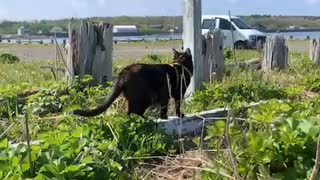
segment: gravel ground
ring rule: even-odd
[[[171,55],[171,49],[174,48],[180,49],[182,45],[177,42],[173,42],[171,43],[161,43],[157,44],[147,43],[138,43],[116,44],[114,47],[114,60],[120,60],[139,59],[143,57],[148,54],[152,53],[162,55]],[[50,45],[28,44],[30,45],[7,44],[0,44],[0,53],[9,52],[15,54],[23,61],[34,61],[51,60],[55,59],[55,46]],[[309,41],[289,41],[288,45],[290,51],[295,52],[309,52]],[[65,55],[64,49],[61,46],[61,49]]]

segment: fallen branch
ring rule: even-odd
[[[196,114],[186,115],[180,122],[180,118],[176,117],[170,117],[166,120],[161,119],[156,121],[160,124],[158,124],[158,127],[164,129],[166,133],[167,134],[177,136],[175,135],[179,135],[178,133],[181,126],[181,136],[189,134],[193,132],[201,132],[203,125],[203,118],[218,117],[226,117],[227,115],[227,110],[224,108],[220,108],[222,109],[218,109],[207,111],[206,111]],[[209,121],[209,120],[205,122],[205,126],[211,124],[218,120],[213,120]]]
[[[38,93],[40,90],[41,89],[38,89],[34,90],[29,90],[25,91],[20,94],[18,94],[18,97],[23,98],[23,97],[27,97]]]
[[[28,113],[25,113],[25,136],[27,143],[28,151],[29,163],[31,171],[32,173],[33,169],[33,166],[31,154],[30,136],[29,127],[29,118]]]
[[[39,67],[42,69],[51,69],[52,70],[65,72],[66,69],[62,67],[57,67],[49,65],[43,65]]]
[[[36,140],[34,141],[30,141],[30,145],[38,145],[46,141],[42,140]],[[22,142],[18,143],[10,144],[11,149],[12,148],[16,148],[21,144],[27,145],[27,142]]]
[[[320,133],[318,137],[317,147],[316,158],[314,167],[311,175],[310,180],[315,180],[317,179],[320,166]]]
[[[0,133],[0,139],[8,132],[9,132],[10,129],[14,127],[15,123],[16,122],[12,123],[1,135]]]
[[[238,67],[244,69],[249,69],[253,70],[260,69],[261,67],[261,62],[260,58],[254,58],[256,59],[247,60],[249,61],[240,62],[236,64],[228,64],[224,66],[227,68],[234,68]]]
[[[221,108],[212,110],[206,111],[204,111],[199,113],[188,115],[180,120],[178,117],[176,117],[172,116],[167,119],[159,119],[155,121],[158,122],[158,128],[160,128],[164,129],[166,134],[171,135],[178,135],[179,130],[180,126],[180,121],[182,124],[181,130],[182,136],[187,135],[194,132],[200,132],[203,128],[203,122],[204,118],[206,119],[204,125],[208,125],[212,124],[217,121],[222,120],[226,121],[227,120],[228,110],[227,108]],[[252,103],[247,106],[243,107],[242,110],[245,110],[249,108],[254,108],[258,106],[267,102],[268,101],[261,101],[256,103]],[[45,141],[41,140],[37,140],[35,141],[31,141],[30,143],[31,145],[35,144],[39,144]],[[65,116],[59,115],[51,117],[45,118],[42,119],[49,119],[51,118],[54,119],[60,118]],[[23,143],[26,144],[26,142],[20,142],[22,143],[13,144],[12,143],[11,147],[16,147],[20,144]],[[243,119],[235,118],[235,120],[244,121]],[[201,151],[205,151],[207,150],[203,150]]]
[[[180,128],[181,128],[181,136],[187,135],[195,132],[200,134],[204,126],[207,126],[212,124],[216,122],[216,121],[223,120],[225,121],[228,114],[228,109],[226,108],[220,108],[218,109],[211,110],[207,111],[204,111],[199,113],[187,115],[185,117],[180,120],[180,118],[173,116],[172,116],[167,119],[161,119],[157,120],[158,124],[158,128],[164,129],[166,134],[171,135],[177,136],[179,132]],[[267,102],[268,101],[259,101],[261,102],[253,103],[249,104],[249,105],[242,108],[241,111],[246,111],[247,109],[256,107]]]
[[[27,102],[28,98],[29,97],[24,97],[26,98],[17,98],[17,104],[25,104]],[[5,105],[9,102],[8,101],[7,99],[2,99],[4,100],[0,100],[0,105]]]
[[[232,163],[234,170],[234,172],[238,180],[242,179],[238,172],[238,164],[236,159],[232,150],[231,144],[231,140],[229,132],[229,125],[232,118],[234,121],[234,116],[233,112],[229,107],[228,112],[228,117],[227,121],[225,125],[225,138],[227,147],[229,151]]]
[[[23,92],[20,94],[18,94],[16,100],[18,105],[19,104],[25,104],[27,101],[29,97],[30,96],[31,96],[38,93],[41,90],[31,90]],[[9,102],[8,101],[7,99],[3,99],[1,100],[0,101],[0,105],[5,105]]]

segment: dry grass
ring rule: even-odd
[[[141,179],[148,180],[155,180],[153,179],[162,180],[188,180],[201,179],[201,172],[207,167],[211,165],[211,161],[208,153],[203,152],[199,151],[189,152],[179,155],[175,157],[160,157],[156,160],[149,162],[145,162],[141,164],[137,171]]]

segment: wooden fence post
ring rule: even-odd
[[[224,62],[223,45],[223,41],[224,37],[221,31],[219,30],[214,30],[213,32],[211,31],[208,32],[207,36],[204,41],[205,41],[203,49],[204,49],[204,53],[203,70],[203,77],[205,82],[209,82],[211,83],[213,82],[212,78],[214,73],[215,73],[215,80],[220,81],[222,81],[223,77],[224,67]]]
[[[212,75],[213,71],[212,67],[213,59],[212,51],[213,47],[212,40],[212,36],[211,32],[208,32],[207,35],[203,35],[202,42],[203,40],[202,47],[203,61],[202,68],[203,72],[202,70],[203,81],[207,83],[212,83]]]
[[[258,40],[257,43],[256,48],[258,52],[262,52],[263,48],[263,42],[260,40]]]
[[[112,64],[113,54],[113,30],[112,25],[100,22],[98,27],[102,28],[104,43],[105,50],[104,51],[98,50],[96,50],[96,54],[95,58],[93,62],[92,72],[93,76],[97,79],[99,84],[103,84],[107,82],[108,81],[112,81],[113,79],[112,72],[113,62]]]
[[[113,41],[112,25],[102,22],[97,25],[87,22],[82,22],[82,23],[78,32],[74,30],[69,26],[69,41],[67,61],[66,75],[68,80],[73,79],[76,75],[82,78],[86,75],[92,75],[94,79],[94,84],[101,84],[106,85],[106,82],[112,80],[112,63]]]
[[[264,49],[264,55],[262,63],[262,67],[263,71],[268,71],[276,69],[276,68],[281,69],[285,69],[288,65],[288,46],[286,45],[286,41],[284,37],[281,37],[277,35],[271,38],[268,38],[265,44]]]
[[[66,75],[67,83],[70,84],[75,75],[74,70],[73,63],[76,59],[76,55],[77,53],[73,50],[76,49],[77,49],[77,35],[75,31],[71,27],[71,23],[69,23],[68,31],[69,39],[69,44],[67,47],[67,54],[66,65],[65,69],[66,69],[65,73]],[[51,43],[53,42],[51,39]]]
[[[311,58],[309,59],[313,61],[314,59],[314,55],[316,54],[314,54],[316,46],[316,39],[314,38],[313,37],[310,41],[309,57],[309,58]]]
[[[188,96],[194,92],[196,90],[198,90],[202,88],[203,77],[202,76],[202,64],[203,60],[202,51],[202,44],[201,21],[201,0],[184,0],[184,5],[183,28],[183,44],[185,49],[190,48],[193,58],[194,70],[192,79],[186,93],[186,96]]]
[[[223,78],[224,68],[224,60],[223,43],[224,37],[223,33],[219,30],[215,31],[214,30],[213,37],[213,41],[212,39],[213,47],[213,52],[214,68],[213,66],[214,71],[216,74],[216,80],[221,82]]]
[[[316,39],[314,39],[314,38],[310,40],[310,53],[309,55],[311,60],[315,62],[316,64],[320,65],[320,38]]]

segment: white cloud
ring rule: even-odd
[[[239,0],[224,0],[224,2],[231,4],[236,4],[241,1]],[[220,4],[221,0],[210,0],[211,1],[215,2],[219,2]],[[202,4],[203,4],[207,1],[202,0]],[[208,1],[209,1],[209,0],[208,0]]]
[[[320,0],[304,0],[306,4],[312,5],[319,4],[320,2]]]
[[[72,9],[77,11],[82,10],[86,8],[88,4],[88,1],[86,0],[71,0],[71,5]]]
[[[106,4],[107,0],[97,0],[98,4],[101,6],[107,5]]]
[[[88,4],[89,6],[88,2],[90,1],[86,0],[71,0],[71,6],[73,15],[77,17],[79,15],[87,16],[88,14]]]
[[[9,12],[6,8],[2,7],[0,7],[0,21],[8,17],[9,16]]]
[[[234,3],[236,3],[240,1],[238,0],[227,0],[227,2]]]
[[[102,7],[106,6],[108,0],[70,0],[71,4],[72,12],[74,16],[79,16],[77,15],[85,16],[89,16],[90,6],[94,5],[94,6],[98,5],[98,7]],[[94,4],[89,4],[89,3],[93,3]]]

